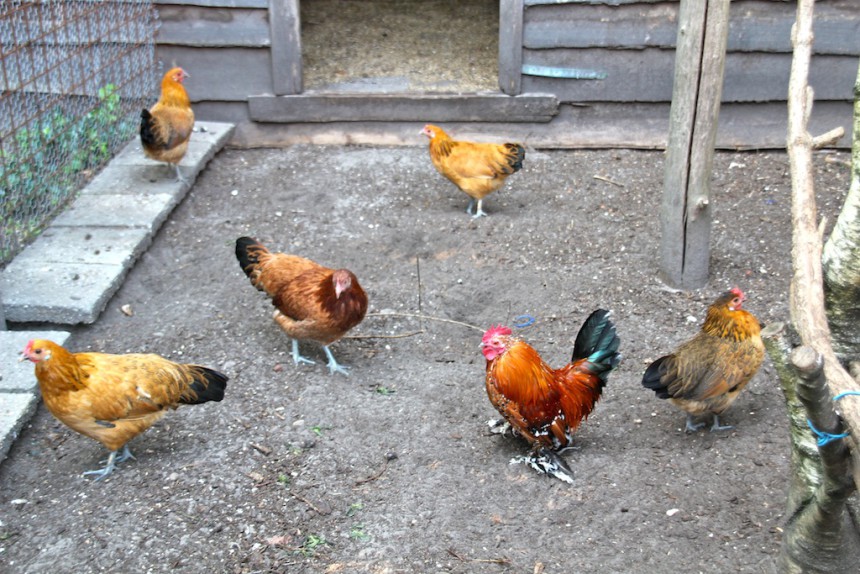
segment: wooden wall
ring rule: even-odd
[[[296,17],[299,0],[154,0],[162,23],[157,36],[157,56],[165,65],[180,64],[192,74],[186,85],[200,119],[237,122],[235,145],[277,145],[297,142],[419,144],[415,127],[426,121],[446,122],[460,133],[498,131],[542,147],[634,147],[657,148],[665,146],[672,89],[679,0],[500,0],[500,92],[475,98],[400,94],[303,94],[301,83],[301,44]],[[782,0],[733,0],[718,146],[733,148],[784,146],[785,103],[791,57],[790,33],[796,3]],[[813,125],[828,129],[842,124],[850,134],[852,88],[860,56],[860,0],[818,0],[816,7],[816,40],[811,82],[817,93]]]

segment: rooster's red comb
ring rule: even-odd
[[[501,325],[492,326],[487,329],[483,336],[482,341],[485,342],[489,341],[493,337],[499,335],[505,335],[503,336],[511,335],[512,331],[509,327]]]

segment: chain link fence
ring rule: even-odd
[[[152,104],[158,91],[155,60],[156,14],[150,0],[0,0],[0,266],[10,260],[75,194],[138,130],[140,109]]]

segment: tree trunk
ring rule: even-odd
[[[792,476],[788,504],[788,515],[779,564],[781,573],[856,572],[860,557],[860,530],[849,505],[860,481],[860,456],[851,455],[860,452],[860,397],[851,396],[841,399],[839,406],[842,416],[837,415],[831,397],[860,388],[833,350],[837,346],[845,356],[857,353],[857,341],[835,342],[825,307],[822,234],[816,211],[811,153],[834,138],[829,134],[815,138],[807,131],[814,95],[808,83],[813,41],[812,29],[814,0],[798,0],[796,22],[792,32],[793,56],[788,97],[788,132],[787,145],[791,166],[792,190],[792,253],[793,273],[790,296],[792,326],[803,346],[793,350],[783,338],[766,343],[782,382],[791,420],[792,452]],[[830,248],[828,260],[836,288],[828,287],[834,306],[846,317],[856,305],[860,273],[860,197],[855,193],[853,202],[840,217],[841,226]],[[803,427],[800,403],[803,407],[811,425],[825,433],[814,449],[810,445],[810,430]],[[857,159],[860,110],[855,104],[855,124],[854,155]],[[856,161],[851,191],[857,191],[857,165]],[[857,331],[857,323],[842,329]]]
[[[826,301],[828,318],[833,340],[834,351],[843,363],[860,360],[860,66],[854,87],[854,109],[851,182],[847,198],[831,235],[824,248],[823,259]]]

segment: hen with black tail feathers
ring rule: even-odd
[[[299,341],[312,340],[321,344],[328,359],[328,366],[331,373],[338,372],[347,375],[347,368],[336,361],[329,347],[362,321],[367,311],[368,299],[355,274],[346,269],[330,269],[301,256],[270,252],[261,242],[249,237],[239,237],[236,242],[235,253],[241,267],[250,280],[253,286],[267,294],[276,308],[273,318],[278,325],[292,340],[292,356],[295,364],[314,362],[299,353]]]
[[[571,362],[558,369],[551,368],[529,344],[512,335],[511,329],[500,325],[491,327],[484,334],[481,345],[486,361],[486,388],[490,401],[514,431],[528,441],[532,448],[529,455],[515,459],[511,462],[525,462],[540,472],[550,474],[566,482],[572,482],[573,473],[558,452],[570,445],[574,433],[582,421],[587,418],[600,398],[610,373],[619,363],[621,356],[618,351],[620,343],[609,311],[600,309],[593,312],[580,329],[575,342]],[[498,428],[498,423],[491,423],[491,428]]]
[[[733,288],[716,299],[710,306],[700,332],[669,355],[659,358],[649,366],[643,376],[642,385],[654,391],[658,398],[667,400],[687,413],[685,429],[688,433],[698,431],[705,423],[694,423],[695,418],[708,415],[714,416],[711,431],[731,429],[729,425],[721,425],[719,417],[736,399],[758,370],[764,358],[764,346],[761,336],[761,327],[756,317],[741,307],[747,298],[739,288]]]

